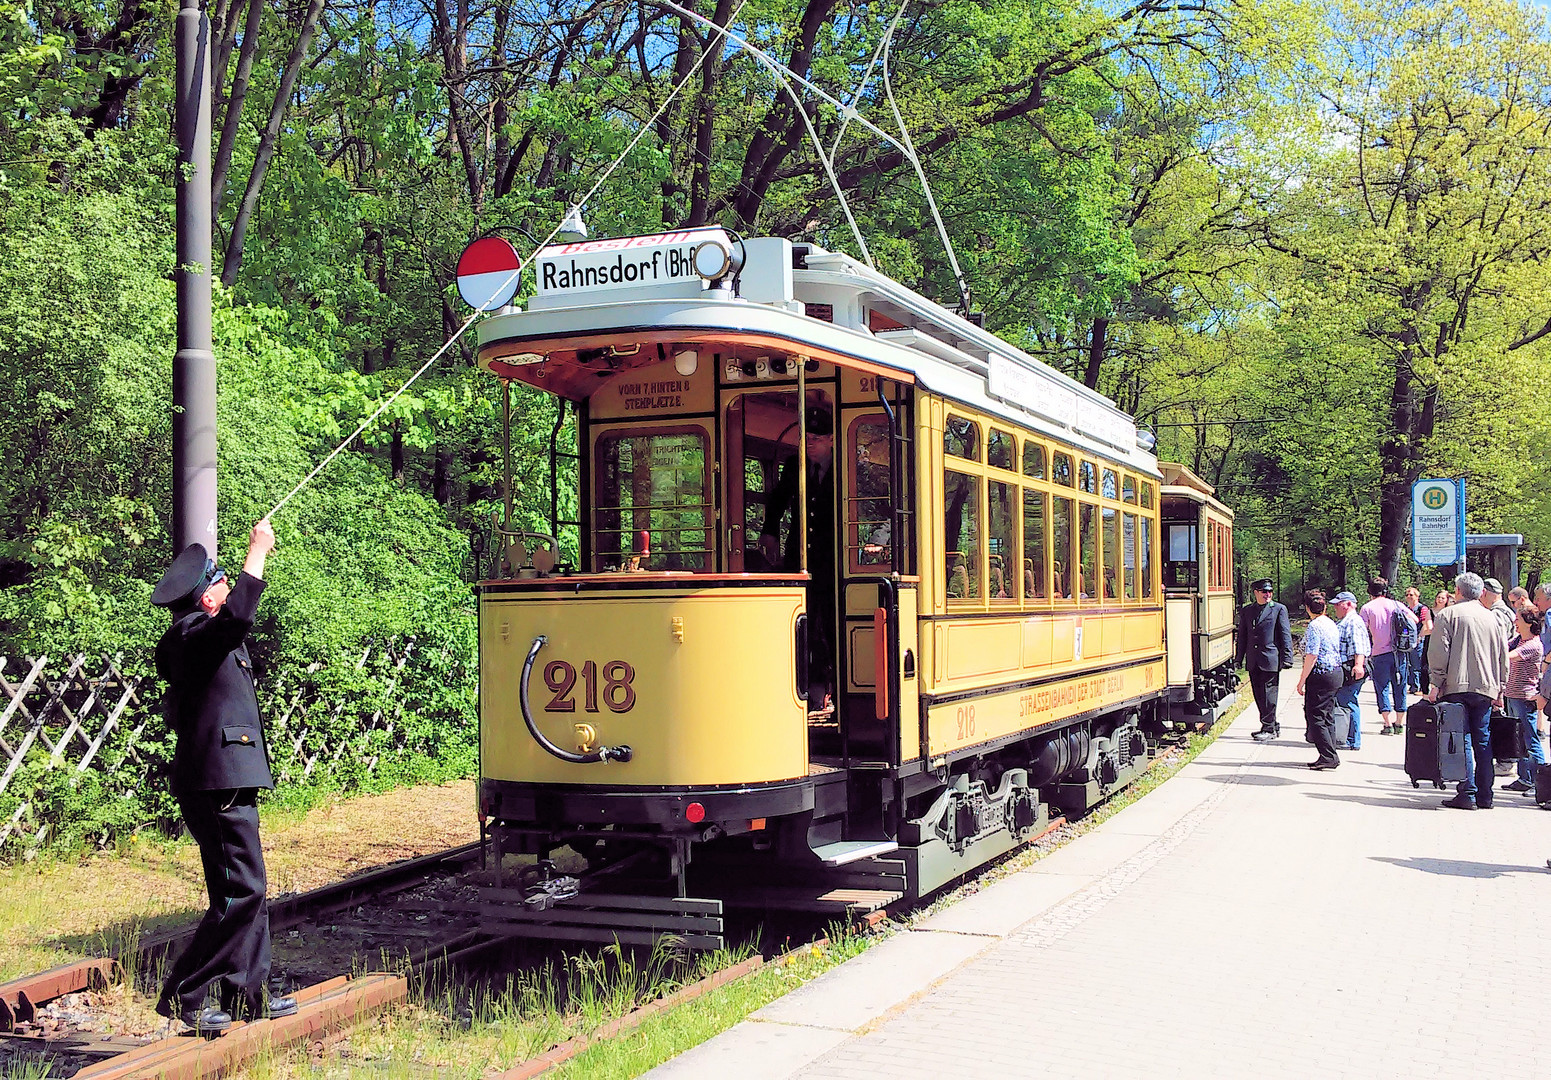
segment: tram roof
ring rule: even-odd
[[[1215,497],[1215,487],[1197,475],[1183,464],[1171,462],[1159,462],[1163,478],[1162,493],[1165,497],[1181,497],[1210,506],[1232,521],[1234,514],[1232,510]]]
[[[478,325],[479,364],[487,370],[574,398],[587,395],[563,378],[537,382],[530,376],[534,358],[553,350],[607,349],[624,338],[633,343],[681,347],[730,341],[749,345],[780,344],[792,353],[920,385],[938,394],[1160,477],[1155,455],[1140,446],[1135,421],[1108,399],[957,314],[845,254],[775,237],[736,241],[745,259],[732,287],[683,278],[665,284],[542,290],[526,301],[526,310],[504,309]],[[686,233],[549,247],[535,256],[537,266],[573,255],[597,258],[621,251],[603,244],[631,243],[625,251],[637,257],[653,251],[652,240],[669,244]],[[520,354],[530,362],[523,366],[502,359]],[[630,353],[617,358],[619,367],[632,366]]]

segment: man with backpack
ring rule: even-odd
[[[1388,580],[1382,577],[1374,577],[1367,588],[1371,600],[1361,608],[1360,615],[1368,631],[1373,649],[1369,663],[1382,724],[1381,735],[1404,735],[1407,704],[1407,660],[1416,647],[1419,632],[1416,619],[1405,606],[1388,597]]]

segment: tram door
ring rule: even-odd
[[[736,393],[727,400],[725,419],[727,450],[724,460],[726,543],[729,572],[798,573],[803,567],[800,514],[798,393],[794,390],[753,390]],[[811,726],[834,724],[837,664],[836,635],[835,421],[833,400],[827,390],[807,391],[807,563],[810,580],[807,595],[808,680],[807,693]],[[810,752],[822,755],[823,750],[815,745]]]

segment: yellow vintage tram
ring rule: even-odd
[[[1236,609],[1233,570],[1233,511],[1215,498],[1215,489],[1183,465],[1161,462],[1164,484],[1162,491],[1162,558],[1169,663],[1168,674],[1170,716],[1180,721],[1213,721],[1232,704],[1239,680],[1235,660]]]
[[[628,851],[659,850],[665,879],[684,897],[689,866],[729,860],[772,883],[872,878],[889,894],[924,894],[1027,839],[1056,810],[1080,814],[1126,783],[1147,763],[1150,733],[1168,720],[1161,472],[1147,435],[1109,401],[849,256],[773,237],[735,241],[718,227],[553,246],[538,253],[536,294],[479,324],[478,364],[498,378],[542,389],[576,412],[579,445],[556,451],[555,468],[576,468],[580,495],[579,566],[559,566],[555,537],[505,531],[500,571],[480,584],[480,811],[503,850],[544,854],[565,844],[602,862]]]

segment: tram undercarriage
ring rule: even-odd
[[[568,847],[596,870],[629,862],[631,884],[651,895],[720,897],[738,905],[824,907],[823,896],[845,890],[829,907],[875,907],[928,894],[1041,834],[1055,817],[1079,818],[1139,777],[1158,748],[1158,702],[1145,702],[1137,707],[1068,724],[939,769],[901,775],[816,765],[803,780],[753,787],[630,794],[484,781],[480,804],[498,852],[549,858]]]

